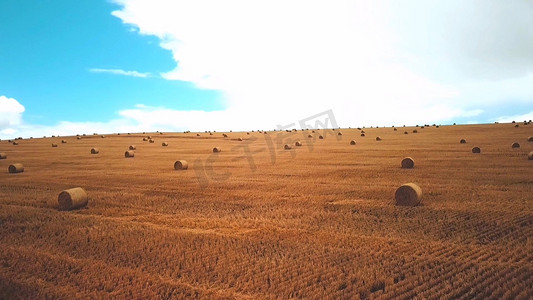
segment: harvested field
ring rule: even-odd
[[[50,148],[51,138],[26,139],[15,148],[6,141],[0,141],[0,151],[8,157],[0,161],[0,298],[144,298],[198,298],[281,299],[290,297],[312,299],[512,298],[531,299],[533,295],[533,160],[528,160],[533,144],[526,141],[533,135],[531,126],[514,127],[504,123],[486,125],[426,126],[415,135],[386,128],[365,128],[367,135],[382,137],[382,142],[360,137],[360,130],[342,128],[342,136],[330,130],[321,131],[325,140],[311,139],[305,131],[251,133],[245,142],[237,143],[219,134],[198,137],[196,133],[165,133],[166,147],[139,142],[145,134],[108,135],[104,138],[60,137],[68,142],[59,149]],[[59,211],[46,205],[51,199],[57,201],[59,192],[81,186],[90,196],[88,206],[70,211]],[[423,191],[422,204],[412,207],[395,205],[395,191],[401,184],[415,182]],[[399,162],[406,157],[416,158],[416,167],[408,170],[400,168]],[[8,174],[8,166],[14,163],[24,164],[24,173]],[[188,171],[176,171],[172,166],[177,159],[188,161]],[[285,151],[284,146],[303,139],[306,143],[295,151]],[[134,159],[124,159],[124,152],[132,144],[137,144]],[[471,150],[474,145],[483,149],[481,154],[473,155]],[[215,154],[210,151],[215,144],[225,151]],[[88,150],[95,147],[101,150],[99,155],[91,155]],[[513,142],[519,142],[522,147],[511,149]],[[457,143],[466,136],[468,145]],[[357,139],[357,147],[350,146],[350,141]],[[407,133],[417,127],[405,127]]]

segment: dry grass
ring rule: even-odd
[[[358,137],[360,130],[343,129],[341,138],[329,131],[326,142],[306,137],[309,132],[251,132],[246,142],[237,143],[218,134],[198,138],[195,133],[164,133],[169,147],[160,147],[147,143],[138,144],[135,159],[122,159],[125,148],[146,136],[139,134],[88,137],[78,141],[64,136],[70,142],[60,149],[50,148],[53,138],[25,140],[15,147],[0,140],[0,151],[9,154],[0,163],[0,216],[0,298],[44,299],[101,298],[153,299],[162,298],[199,298],[282,299],[292,297],[311,299],[423,299],[490,298],[529,299],[533,298],[533,181],[531,177],[532,160],[527,160],[533,144],[524,140],[531,135],[531,125],[514,128],[509,124],[482,125],[426,127],[417,134],[404,135],[412,126],[396,132],[389,128],[365,128],[369,136],[382,136],[383,142]],[[57,200],[58,192],[76,186],[84,187],[91,199],[86,209],[64,212],[48,208],[46,201]],[[405,182],[416,182],[424,191],[422,206],[410,207],[395,206],[395,190]],[[483,155],[474,155],[458,141],[465,136],[470,144],[483,148]],[[399,161],[407,156],[416,158],[417,167],[409,170],[399,168]],[[16,161],[25,165],[25,172],[11,175],[5,170]],[[284,151],[282,146],[303,139],[306,143],[297,151]],[[177,159],[189,161],[188,171],[176,171],[171,166]],[[255,168],[251,167],[243,146],[249,146]],[[215,144],[225,150],[216,155],[209,151]],[[102,150],[98,157],[88,152],[92,146]],[[514,140],[522,143],[519,149],[510,149]],[[357,147],[347,145],[357,138]],[[277,144],[278,133],[285,138]]]

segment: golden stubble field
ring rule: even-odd
[[[531,299],[533,295],[533,162],[526,157],[533,147],[527,136],[533,136],[533,125],[520,124],[518,128],[511,124],[465,125],[418,128],[365,128],[365,138],[355,129],[284,132],[227,132],[227,139],[220,133],[153,133],[97,136],[23,139],[16,145],[0,140],[0,151],[8,155],[0,164],[0,298],[123,298],[162,299],[185,298],[245,298],[382,299],[441,298],[485,299],[490,298]],[[60,211],[47,207],[47,202],[56,199],[61,190],[82,186],[90,196],[87,208],[70,211]],[[422,206],[401,208],[393,203],[396,187],[408,182],[416,182],[423,190]],[[18,161],[25,166],[24,173],[8,174],[8,166]],[[400,162],[407,155],[415,160],[415,169],[400,169]],[[174,160],[188,160],[189,170],[173,170]],[[123,157],[129,145],[136,145],[135,158]],[[304,145],[283,150],[283,144],[294,144],[298,139]],[[481,155],[470,152],[475,145],[481,148]],[[149,134],[156,142],[151,143],[141,140]],[[216,145],[223,150],[216,155],[211,152]],[[520,149],[511,149],[512,142],[520,142]],[[93,146],[101,151],[95,155],[89,153]]]

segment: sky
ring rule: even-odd
[[[292,124],[298,129],[300,120],[330,110],[338,126],[343,127],[431,124],[510,122],[533,119],[533,2],[526,0],[459,0],[437,1],[411,0],[332,0],[328,1],[298,0],[224,0],[77,0],[0,0],[0,139],[18,137],[152,131],[181,131],[274,129]]]

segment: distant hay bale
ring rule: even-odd
[[[299,146],[297,147],[302,146],[302,143],[300,141],[296,141],[295,144],[295,146]]]
[[[533,160],[533,151],[532,151],[528,153],[528,160]]]
[[[313,135],[309,134],[308,135],[307,137],[309,138],[313,138]]]
[[[136,150],[136,146],[134,145],[130,145],[129,148],[129,150]]]
[[[409,133],[407,131],[403,131],[405,132],[403,133],[407,135]]]
[[[103,135],[101,135],[101,138],[105,138],[105,136]]]
[[[82,134],[82,136],[86,136],[86,134]]]
[[[247,135],[250,135],[250,132],[247,132]]]
[[[91,150],[91,154],[98,154],[99,153],[99,149],[97,148],[92,148]]]
[[[527,142],[533,142],[533,136],[529,136],[527,140],[529,141]]]
[[[342,136],[342,132],[338,132],[338,136]]]
[[[466,142],[466,140],[465,139],[461,139],[460,142],[460,144],[465,144]]]
[[[377,136],[376,139],[376,141],[381,141],[382,140],[381,137]]]
[[[174,169],[177,170],[184,170],[188,169],[188,165],[187,161],[183,160],[176,160],[174,164]]]
[[[517,142],[514,142],[514,144],[513,142],[511,146],[514,150],[516,148],[520,148],[520,144]]]
[[[356,141],[355,140],[351,140],[350,143],[350,145],[356,145]]]
[[[209,135],[213,135],[212,131],[211,133],[210,131]]]
[[[228,136],[228,135],[224,133],[223,136],[225,138],[229,137]]]
[[[201,135],[198,133],[195,135],[199,137]]]
[[[155,143],[155,142],[152,138],[151,140],[150,138],[149,143]]]
[[[149,140],[145,137],[144,139],[143,137],[143,141],[147,141]]]
[[[285,151],[286,150],[291,150],[292,148],[290,145],[286,144],[284,146]]]
[[[397,131],[397,128],[392,129],[395,131]]]
[[[212,149],[213,153],[217,153],[221,152],[221,148],[219,147],[215,147]]]
[[[396,205],[403,206],[415,206],[420,204],[422,199],[422,192],[421,188],[417,185],[413,183],[406,183],[401,186],[396,190],[395,195]]]
[[[365,137],[365,133],[361,133],[360,135],[361,137]]]
[[[129,151],[125,151],[125,158],[133,158],[134,156],[134,151],[132,150],[127,150]]]
[[[9,173],[19,173],[24,172],[24,166],[20,163],[16,163],[9,165],[8,170]]]
[[[7,159],[7,154],[4,152],[0,152],[0,159]]]
[[[86,191],[80,187],[76,187],[78,188],[73,188],[65,190],[60,193],[58,197],[58,209],[64,211],[76,209],[84,207],[88,204],[88,197]]]
[[[418,133],[418,131],[416,129],[411,132],[415,133]]]
[[[77,140],[81,140],[81,137],[79,136],[78,135]]]
[[[62,143],[64,144],[68,142],[65,140],[61,140],[61,144]]]
[[[20,144],[16,141],[15,141],[11,144],[15,145],[19,145]]]
[[[360,132],[364,134],[365,132],[366,134],[365,130],[361,130]]]
[[[162,142],[162,146],[166,147],[167,145],[168,147],[168,143],[166,142]]]
[[[480,153],[481,153],[481,149],[480,148],[476,146],[477,147],[473,147],[472,149],[472,153],[477,153],[475,154]]]
[[[315,130],[312,130],[312,133],[315,133]]]
[[[325,138],[321,135],[319,135],[319,139],[323,139]]]
[[[518,128],[520,126],[517,124],[513,127]]]
[[[243,141],[243,138],[240,137],[236,140],[240,141]]]
[[[52,147],[58,147],[58,144],[54,143],[52,143]]]
[[[405,157],[401,162],[401,167],[404,168],[413,168],[414,166],[414,160],[410,157]]]

